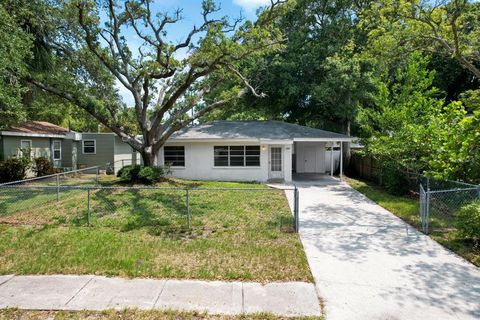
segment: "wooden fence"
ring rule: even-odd
[[[383,177],[382,168],[380,160],[375,159],[370,156],[365,156],[357,152],[352,152],[352,154],[349,166],[348,173],[352,175],[361,179],[371,181],[381,186],[382,186],[384,181]],[[425,179],[425,177],[415,172],[404,170],[398,170],[398,172],[405,180],[411,193],[418,193],[419,185],[422,179]]]
[[[374,159],[370,156],[364,156],[356,152],[352,152],[352,155],[350,161],[349,167],[349,171],[354,175],[362,179],[372,181],[381,184],[381,170],[380,165],[378,160]]]

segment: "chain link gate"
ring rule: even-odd
[[[458,181],[444,180],[438,180],[430,178],[426,178],[419,186],[419,209],[422,231],[427,235],[432,229],[432,221],[441,219],[445,224],[446,222],[452,226],[457,212],[464,206],[474,201],[480,200],[480,185],[474,185]]]

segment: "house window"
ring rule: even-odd
[[[246,155],[245,162],[246,166],[260,166],[260,146],[246,146],[245,149],[245,157]]]
[[[164,163],[173,167],[184,167],[185,165],[185,150],[184,146],[165,146],[164,149]]]
[[[238,167],[256,167],[260,166],[260,146],[214,146],[214,166],[219,167],[225,166]]]
[[[94,140],[84,140],[82,141],[83,145],[83,154],[96,154],[96,141]]]
[[[21,140],[20,145],[20,151],[22,156],[31,158],[32,156],[32,141],[30,140]]]
[[[61,160],[61,141],[53,141],[53,160]]]
[[[227,146],[215,146],[214,149],[214,166],[228,166],[229,162],[229,147]]]

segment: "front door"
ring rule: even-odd
[[[269,179],[282,179],[284,178],[283,167],[283,160],[282,147],[280,146],[270,146],[269,149]]]
[[[304,162],[305,160],[305,173],[312,173],[316,172],[316,149],[308,147],[305,149],[304,158],[305,156]]]

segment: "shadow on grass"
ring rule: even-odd
[[[51,202],[56,199],[56,190],[52,189],[30,188],[12,188],[0,188],[0,217],[3,217],[11,215],[21,211],[32,209]]]
[[[146,190],[100,190],[95,192],[92,196],[92,225],[102,225],[107,224],[124,232],[141,229],[146,229],[149,234],[157,236],[161,235],[173,238],[181,237],[189,231],[186,225],[186,217],[185,196],[183,190],[176,191],[166,190],[144,189]]]
[[[173,179],[167,179],[156,186],[179,188],[175,190],[165,189],[90,189],[90,226],[95,227],[109,227],[124,232],[144,229],[149,235],[169,237],[173,239],[207,237],[219,231],[244,229],[244,231],[257,230],[261,232],[272,229],[277,231],[290,232],[292,228],[291,217],[286,205],[287,201],[282,190],[278,192],[283,196],[264,190],[255,191],[247,190],[195,190],[195,188],[238,187],[238,183],[226,184],[217,182],[185,181]],[[60,196],[61,201],[55,204],[56,208],[49,206],[47,210],[61,214],[50,217],[49,223],[57,226],[66,225],[78,227],[84,227],[88,225],[87,216],[87,190],[81,189],[63,191]],[[190,189],[190,229],[187,224],[186,188]],[[121,184],[116,179],[100,181],[103,186],[127,186],[132,184]],[[9,203],[20,201],[23,195],[10,193]],[[56,190],[52,188],[54,192],[43,202],[48,206],[56,197]],[[0,201],[0,207],[6,205]]]

